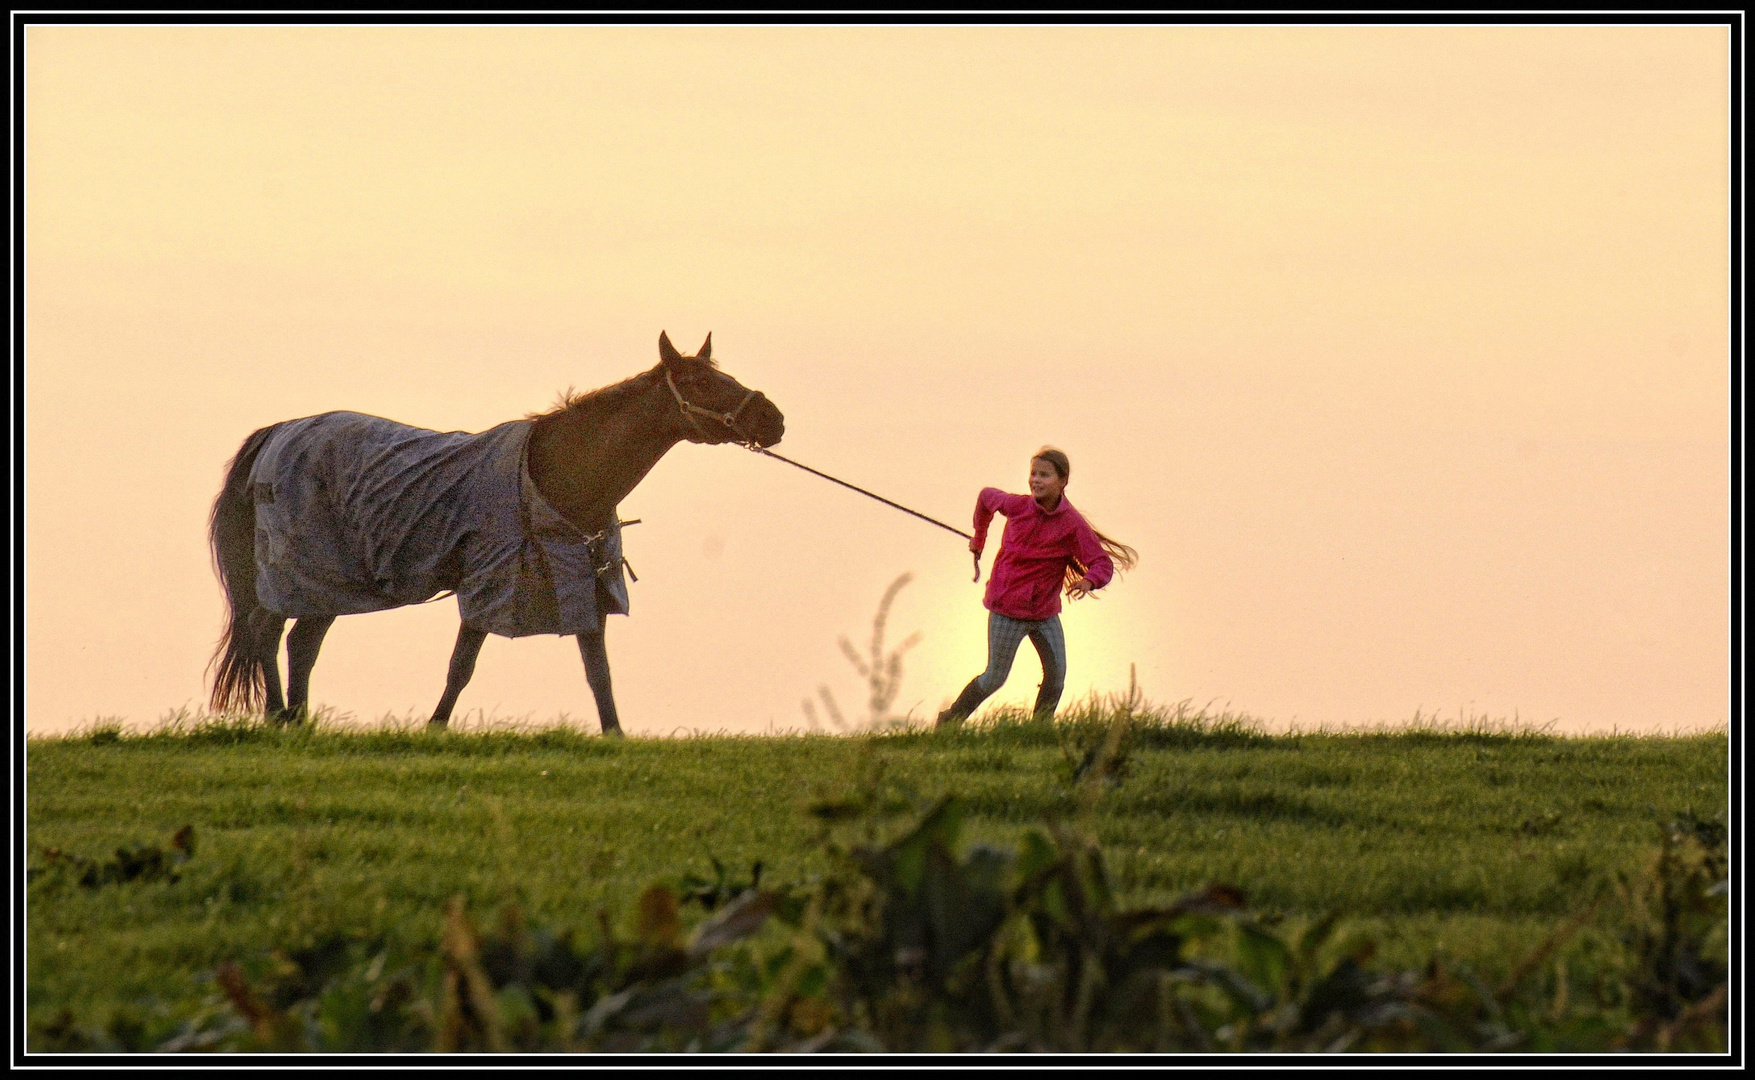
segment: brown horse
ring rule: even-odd
[[[212,709],[263,709],[275,723],[298,720],[308,709],[309,678],[324,636],[336,617],[419,602],[455,591],[462,619],[444,691],[429,724],[444,728],[488,634],[569,633],[576,637],[604,734],[620,734],[603,634],[608,613],[627,611],[616,507],[678,441],[767,447],[781,441],[785,418],[769,400],[718,369],[711,357],[711,335],[695,356],[682,356],[661,333],[659,365],[621,382],[566,399],[557,408],[474,435],[428,431],[356,413],[331,413],[272,425],[253,433],[230,463],[210,519],[210,546],[230,611],[213,659]],[[280,641],[288,618],[286,695],[283,701],[278,662]]]

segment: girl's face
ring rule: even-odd
[[[1043,458],[1036,458],[1031,461],[1030,486],[1032,495],[1035,499],[1052,504],[1060,498],[1065,486],[1065,481],[1061,479],[1053,464]]]

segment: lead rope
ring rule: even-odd
[[[973,539],[972,534],[963,531],[857,486],[819,471],[752,443],[744,443],[745,447],[759,454],[774,458],[861,493],[876,500],[952,532],[966,539]]]
[[[954,533],[966,539],[973,539],[972,534],[963,531],[862,488],[773,452],[750,441],[740,444],[753,452],[781,461],[865,495],[887,505]],[[980,581],[980,554],[972,552],[974,567],[974,581]]]
[[[706,435],[695,416],[704,416],[723,424],[745,449],[776,459],[848,488],[970,540],[972,535],[879,495],[768,450],[743,433],[737,425],[737,418],[757,393],[751,389],[735,409],[724,413],[717,413],[693,404],[684,399],[667,369],[665,373],[666,384],[675,399],[684,418],[699,435]],[[980,554],[972,552],[974,567],[974,581],[980,581]]]

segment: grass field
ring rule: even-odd
[[[213,995],[213,969],[341,932],[411,943],[435,939],[445,901],[462,893],[476,911],[516,900],[533,923],[588,926],[602,907],[623,920],[649,882],[713,876],[712,858],[743,879],[759,859],[765,882],[802,881],[823,870],[818,823],[803,811],[810,800],[843,794],[876,774],[911,806],[956,792],[970,812],[967,837],[1012,846],[1028,825],[1073,818],[1100,840],[1116,887],[1128,902],[1160,901],[1213,881],[1238,885],[1255,911],[1302,918],[1338,910],[1350,931],[1375,937],[1381,962],[1411,968],[1439,955],[1495,978],[1581,906],[1594,883],[1648,861],[1663,822],[1681,815],[1723,821],[1727,802],[1725,736],[1569,738],[1488,730],[1265,736],[1234,720],[1183,716],[1139,730],[1122,783],[1083,805],[1062,747],[1089,724],[1031,725],[1013,716],[952,733],[902,732],[860,737],[601,739],[566,730],[429,733],[416,730],[267,729],[257,724],[212,721],[138,735],[106,730],[28,741],[28,863],[44,867],[48,849],[101,860],[125,844],[165,844],[180,826],[194,826],[194,853],[176,878],[83,887],[70,874],[41,873],[27,891],[27,1011],[33,1031],[62,1012],[98,1025],[119,1011],[168,1016]],[[1588,926],[1566,944],[1560,959],[1585,972],[1619,948],[1613,932]]]

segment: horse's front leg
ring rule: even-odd
[[[292,629],[287,635],[288,674],[286,707],[274,718],[281,722],[295,722],[303,718],[307,712],[310,676],[323,640],[335,617],[307,617],[296,620]]]
[[[429,721],[429,729],[446,729],[452,711],[461,692],[472,677],[477,658],[487,635],[485,631],[477,630],[463,623],[460,627],[449,666],[445,690]]]
[[[610,671],[605,642],[606,617],[599,615],[598,629],[594,632],[586,631],[576,635],[588,682],[595,698],[602,734],[620,737],[622,733],[612,693]]]

